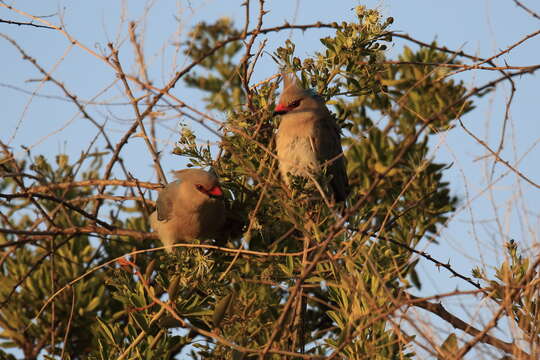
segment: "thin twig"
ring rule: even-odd
[[[526,176],[518,170],[513,167],[513,166],[503,159],[494,151],[482,140],[480,139],[465,127],[460,118],[459,122],[461,126],[465,131],[469,135],[476,141],[492,154],[497,160],[502,163],[506,166],[512,171],[527,182],[536,188],[540,188],[540,185],[539,185],[531,180]]]
[[[130,100],[132,104],[135,114],[137,123],[144,135],[144,139],[150,153],[155,166],[155,168],[161,183],[163,184],[167,184],[167,180],[163,170],[160,163],[159,155],[150,141],[143,123],[143,117],[139,109],[138,102],[135,98],[128,83],[124,72],[121,65],[120,61],[118,57],[118,50],[114,48],[110,42],[108,45],[111,51],[112,55],[112,61],[115,66],[118,75],[123,82],[126,94]]]
[[[382,64],[395,65],[406,66],[410,65],[423,66],[430,66],[446,68],[455,68],[465,70],[487,70],[491,71],[510,70],[532,70],[540,68],[540,64],[531,65],[525,66],[512,66],[508,65],[504,66],[484,66],[472,64],[464,64],[442,63],[415,62],[413,61],[398,61],[386,60],[381,62]],[[369,62],[361,61],[363,62],[358,62],[359,65],[369,65]]]
[[[75,301],[76,297],[75,296],[75,292],[73,288],[71,288],[72,292],[72,299],[69,318],[68,317],[68,321],[65,334],[63,339],[63,343],[62,350],[60,357],[60,360],[63,360],[66,348],[68,336],[71,329],[71,327],[74,311],[75,305]]]
[[[104,179],[90,179],[92,180],[75,181],[71,182],[55,183],[51,183],[46,185],[29,187],[25,193],[26,194],[31,194],[43,192],[52,190],[57,189],[68,189],[74,187],[101,186],[113,186],[136,187],[140,187],[149,189],[153,190],[157,190],[163,187],[161,184],[148,182],[142,182],[134,179],[132,180]],[[23,175],[27,177],[29,175]]]
[[[526,41],[540,34],[540,30],[538,30],[534,32],[527,35],[518,41],[513,44],[509,46],[504,50],[488,58],[471,65],[471,68],[475,69],[474,68],[481,65],[485,63],[489,63],[496,59],[497,58],[509,52]],[[457,71],[456,71],[451,75],[454,75],[467,70],[469,69],[462,69]]]
[[[55,28],[48,26],[35,24],[31,22],[20,22],[8,20],[0,19],[0,23],[4,23],[9,24],[21,26],[28,26],[40,28],[52,29],[54,30]]]
[[[540,15],[529,8],[527,7],[519,1],[517,0],[513,0],[516,5],[524,10],[532,16],[537,19],[540,20]]]
[[[91,220],[95,221],[98,224],[109,230],[113,230],[115,227],[99,219],[91,214],[80,208],[72,205],[67,201],[56,197],[38,193],[32,194],[23,194],[28,198],[32,199],[35,198],[39,198],[52,201],[59,203]],[[0,198],[9,199],[15,198],[10,194],[0,194]]]

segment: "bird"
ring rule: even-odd
[[[280,172],[286,183],[290,185],[288,174],[304,177],[318,176],[326,169],[326,173],[330,178],[330,185],[334,201],[338,203],[344,201],[349,193],[349,187],[345,160],[340,139],[340,130],[322,98],[310,90],[304,89],[298,85],[298,81],[293,74],[288,74],[284,77],[284,86],[283,91],[274,110],[274,115],[281,115],[281,119],[276,136],[276,149]]]
[[[170,183],[159,193],[155,210],[150,217],[151,226],[157,232],[160,239],[168,252],[172,252],[172,245],[179,243],[189,243],[196,239],[211,239],[219,236],[225,221],[225,206],[223,202],[223,192],[217,177],[213,173],[200,169],[186,169],[173,172],[177,180]]]

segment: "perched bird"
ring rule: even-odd
[[[209,239],[218,236],[225,220],[225,208],[222,199],[223,193],[216,176],[209,172],[199,169],[187,169],[174,172],[178,180],[169,184],[160,192],[157,200],[156,211],[152,213],[150,220],[152,227],[158,234],[164,246],[169,247],[176,243],[189,242],[195,239]],[[172,252],[171,248],[166,251]]]
[[[320,174],[326,167],[326,173],[330,178],[330,183],[333,193],[333,197],[336,202],[344,201],[348,195],[349,188],[344,156],[340,140],[340,131],[325,104],[324,100],[309,90],[305,90],[299,86],[294,75],[284,76],[284,88],[273,115],[281,115],[281,122],[279,126],[276,141],[277,155],[279,162],[279,169],[286,183],[290,184],[287,173],[298,176],[307,177]]]

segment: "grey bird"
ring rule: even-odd
[[[172,244],[191,242],[195,239],[212,239],[219,235],[225,221],[225,207],[222,200],[223,192],[215,175],[209,172],[199,169],[187,169],[173,172],[178,180],[168,184],[160,193],[157,200],[156,211],[152,213],[150,218],[152,227],[157,233],[164,246],[169,247],[167,251],[172,252]]]
[[[337,202],[345,201],[349,192],[349,187],[344,156],[340,140],[340,131],[325,104],[323,99],[309,90],[304,89],[299,86],[295,77],[290,75],[284,77],[284,88],[273,115],[282,115],[276,139],[276,148],[280,172],[286,183],[291,184],[287,174],[306,177],[319,175],[326,166],[326,174],[331,177],[330,182],[333,198]]]

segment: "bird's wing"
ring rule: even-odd
[[[161,190],[158,196],[156,207],[157,217],[158,221],[166,221],[172,219],[173,209],[173,203],[177,193],[180,181],[174,181],[166,186],[163,190]]]
[[[335,201],[340,202],[345,200],[349,192],[349,186],[346,168],[346,164],[343,152],[339,130],[333,119],[329,113],[320,123],[320,133],[316,140],[315,145],[318,149],[317,150],[321,164],[326,164],[327,172],[332,178],[330,183],[334,192]]]

